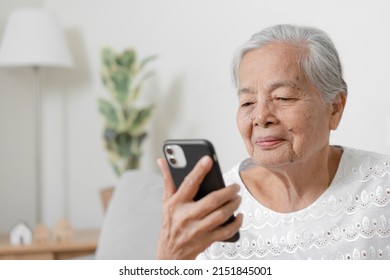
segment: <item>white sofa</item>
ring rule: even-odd
[[[162,196],[164,187],[162,176],[154,173],[137,170],[126,172],[119,181],[116,187],[106,212],[101,231],[95,256],[96,259],[116,259],[139,260],[154,259],[161,221]]]

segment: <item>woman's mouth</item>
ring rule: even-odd
[[[269,149],[273,148],[277,146],[281,143],[285,141],[285,139],[277,137],[269,136],[267,137],[260,137],[256,139],[255,144],[261,148],[265,149]]]

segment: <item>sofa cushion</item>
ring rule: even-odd
[[[137,170],[132,170],[125,173],[120,179],[116,186],[105,216],[102,227],[96,253],[96,259],[131,259],[135,260],[154,259],[161,222],[161,216],[162,198],[164,186],[162,176],[149,172]]]

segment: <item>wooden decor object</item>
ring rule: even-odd
[[[73,240],[73,234],[74,236],[73,229],[70,223],[67,219],[63,218],[64,219],[60,219],[56,225],[55,225],[53,233],[55,242],[68,242]]]
[[[43,224],[42,223],[38,225],[34,230],[33,236],[34,238],[33,242],[37,244],[46,244],[52,241],[50,230]]]

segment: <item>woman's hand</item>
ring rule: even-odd
[[[162,223],[157,252],[157,259],[195,259],[198,254],[202,252],[214,242],[225,240],[233,236],[240,228],[242,221],[242,216],[240,213],[233,222],[222,226],[240,205],[241,199],[238,193],[239,189],[239,185],[232,185],[214,192],[197,201],[192,201],[196,194],[203,179],[210,170],[212,166],[212,161],[210,157],[205,156],[198,162],[194,168],[187,176],[177,191],[172,180],[166,160],[159,159],[158,164],[163,174],[165,186],[163,201]]]

